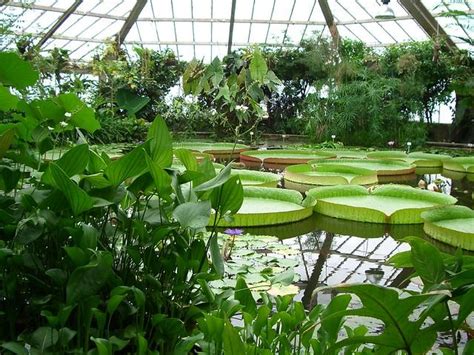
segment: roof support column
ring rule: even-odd
[[[232,50],[233,37],[233,33],[235,20],[235,16],[236,2],[238,0],[232,0],[231,13],[230,22],[229,33],[229,37],[227,50],[227,54],[230,54]]]
[[[58,19],[56,22],[48,31],[39,41],[35,46],[38,49],[42,47],[51,37],[76,9],[80,6],[83,1],[84,0],[76,0]]]
[[[430,12],[422,3],[420,0],[399,0],[401,4],[405,9],[415,20],[423,29],[430,37],[435,38],[440,35],[446,38],[447,46],[451,49],[455,49],[458,47],[456,45],[439,24]]]
[[[135,23],[144,7],[146,6],[147,0],[137,0],[136,3],[130,13],[130,14],[123,25],[119,32],[116,36],[116,42],[117,48],[121,46],[133,25]]]
[[[340,35],[336,26],[336,23],[334,22],[334,18],[329,6],[327,0],[318,0],[321,9],[325,19],[327,25],[332,37],[334,43],[337,49],[340,39]]]

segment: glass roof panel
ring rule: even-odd
[[[233,40],[234,43],[243,44],[247,42],[248,40],[249,33],[250,29],[250,24],[248,23],[235,23],[234,27]]]
[[[291,20],[294,21],[307,21],[309,18],[312,8],[314,12],[317,7],[319,10],[319,6],[316,4],[317,0],[297,0],[294,8]]]
[[[250,38],[249,43],[265,43],[267,28],[268,30],[268,24],[254,23],[251,28]]]
[[[156,23],[156,25],[158,29],[158,33],[160,37],[160,41],[163,42],[171,42],[176,41],[175,35],[174,32],[174,26],[172,22],[169,22],[161,21]]]
[[[252,11],[254,2],[257,2],[254,0],[240,0],[236,2],[235,17],[238,20],[250,20],[252,17]]]
[[[203,18],[207,19],[211,18],[211,0],[193,0],[193,17],[196,18]]]

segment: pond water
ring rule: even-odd
[[[327,304],[334,295],[331,291],[318,293],[313,299],[312,294],[317,287],[349,283],[371,282],[387,286],[415,289],[419,288],[415,283],[406,284],[405,278],[410,274],[409,270],[396,269],[384,264],[386,260],[399,252],[410,249],[407,244],[399,241],[406,236],[417,236],[431,241],[442,251],[451,253],[455,251],[452,247],[433,240],[425,235],[422,224],[414,225],[389,225],[355,222],[315,214],[307,219],[293,224],[256,228],[247,228],[245,232],[257,235],[271,235],[279,237],[282,243],[296,250],[299,263],[295,271],[301,276],[298,285],[301,290],[297,297],[309,308],[318,303]],[[474,174],[468,175],[433,169],[427,171],[420,171],[416,174],[388,179],[384,183],[392,182],[417,186],[421,178],[428,184],[436,180],[441,187],[442,193],[450,194],[458,199],[458,204],[473,208]]]

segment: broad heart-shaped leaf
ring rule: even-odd
[[[12,143],[15,137],[15,129],[13,128],[7,129],[9,130],[4,131],[2,135],[0,135],[0,160],[4,155]]]
[[[76,146],[69,150],[59,159],[54,163],[61,168],[68,177],[71,177],[77,174],[83,173],[89,161],[89,149],[87,144],[82,144]],[[45,172],[42,177],[42,182],[52,185],[53,183],[49,167]]]
[[[224,273],[225,269],[223,257],[218,244],[217,239],[217,235],[211,235],[209,242],[210,250],[211,257],[212,263],[218,275],[222,277]]]
[[[15,108],[19,100],[15,95],[11,94],[10,90],[6,87],[5,87],[0,84],[0,111],[7,111],[11,110]]]
[[[234,298],[239,301],[242,306],[244,307],[243,311],[250,314],[254,317],[257,315],[257,308],[256,303],[248,286],[245,281],[243,277],[238,277],[235,288]]]
[[[79,215],[79,214],[92,208],[94,204],[94,202],[92,198],[74,182],[70,179],[67,175],[59,166],[54,163],[50,163],[49,169],[51,176],[52,185],[63,193],[69,203],[74,215]]]
[[[187,170],[196,171],[198,170],[198,163],[196,158],[192,152],[190,150],[186,149],[174,149],[174,154],[182,163],[185,166]]]
[[[172,139],[167,126],[165,122],[162,117],[156,116],[152,124],[149,129],[147,137],[147,150],[149,154],[153,161],[163,168],[167,168],[171,166],[173,158]]]
[[[351,293],[357,295],[362,303],[362,307],[334,313],[333,317],[343,316],[358,316],[375,318],[381,320],[384,324],[383,332],[379,335],[365,336],[357,336],[345,339],[338,342],[330,349],[329,353],[347,345],[367,343],[375,344],[381,346],[385,349],[383,353],[390,353],[397,350],[409,350],[412,354],[424,353],[430,349],[436,339],[436,333],[429,329],[422,329],[423,323],[428,315],[423,313],[412,322],[409,317],[414,317],[415,310],[424,302],[435,295],[434,293],[413,295],[406,297],[400,297],[400,290],[369,284],[344,284],[333,287],[342,292]]]
[[[207,181],[194,188],[194,192],[199,192],[208,191],[214,188],[218,187],[222,185],[227,181],[228,181],[231,175],[231,166],[230,164],[220,171],[218,175],[210,180]]]
[[[84,129],[90,133],[92,133],[101,128],[99,121],[95,118],[95,114],[93,109],[89,107],[78,98],[77,95],[70,93],[66,94],[62,94],[57,97],[56,100],[61,107],[67,112],[71,113],[71,117],[69,121],[72,124],[76,127]]]
[[[140,145],[128,153],[117,160],[111,162],[105,170],[105,174],[110,182],[114,185],[117,186],[128,178],[140,175],[140,174],[146,170],[146,161],[144,155],[144,145]]]
[[[46,350],[57,343],[59,339],[59,334],[57,330],[50,327],[41,327],[36,329],[31,336],[31,341],[32,345],[36,348],[42,353],[48,352]]]
[[[206,227],[209,221],[211,210],[211,205],[209,201],[202,201],[198,202],[187,202],[180,205],[175,208],[173,212],[173,217],[179,222],[182,227],[186,228],[190,228],[197,229]]]
[[[241,183],[240,176],[236,175],[230,177],[224,184],[216,188],[212,191],[211,196],[212,207],[222,216],[227,213],[235,214],[241,207],[243,202],[244,196],[243,188]]]
[[[66,288],[66,298],[68,304],[74,304],[89,296],[96,294],[108,281],[112,274],[112,256],[107,253],[97,254],[97,259],[86,265],[79,267],[74,270],[69,278]]]
[[[409,242],[411,247],[411,259],[417,273],[421,278],[423,282],[425,291],[432,286],[439,284],[445,280],[446,274],[442,257],[438,249],[428,242],[418,238],[410,238]]]
[[[230,321],[226,320],[224,325],[223,334],[223,346],[224,354],[229,355],[239,355],[247,353],[246,348],[236,328],[232,325]]]
[[[172,191],[172,179],[170,175],[156,163],[145,153],[145,156],[148,169],[153,179],[156,188],[160,197],[165,197],[170,195]]]
[[[125,88],[122,88],[117,91],[117,97],[116,95],[117,102],[120,108],[125,109],[129,115],[133,115],[139,111],[144,107],[150,102],[150,98],[148,97],[138,95]]]
[[[2,52],[0,55],[0,83],[5,85],[14,87],[21,90],[36,83],[39,78],[39,73],[34,70],[30,63],[20,58],[16,53],[10,52]]]
[[[265,78],[267,73],[268,69],[265,59],[262,54],[260,50],[261,49],[256,48],[254,51],[250,64],[249,68],[250,70],[251,79],[259,82],[263,84]]]

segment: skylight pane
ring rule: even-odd
[[[156,30],[154,23],[146,21],[137,21],[135,26],[138,26],[139,32],[144,42],[158,42],[158,40]],[[132,40],[131,35],[129,34],[126,39],[127,40]]]
[[[234,28],[233,38],[233,42],[236,43],[242,44],[247,42],[250,28],[250,24],[248,23],[235,23]]]
[[[197,42],[209,42],[211,38],[211,23],[197,22],[194,25],[195,34],[195,38]]]
[[[177,22],[176,24],[177,38],[178,42],[191,42],[193,41],[192,28],[192,24],[189,22]]]
[[[250,44],[257,43],[264,43],[265,41],[266,33],[269,25],[256,23],[252,25],[250,37]]]
[[[196,56],[195,56],[197,60],[203,60],[204,63],[209,63],[211,60],[211,55],[210,46],[206,45],[196,45],[195,50],[196,52]]]
[[[315,12],[318,5],[314,5],[317,0],[297,0],[295,6],[291,20],[294,21],[307,21],[309,17],[311,10],[314,6],[315,10],[314,9]]]
[[[288,21],[292,10],[294,0],[276,0],[275,6],[273,14],[273,20],[275,20]]]
[[[157,22],[156,25],[158,29],[158,33],[160,38],[160,41],[165,42],[174,42],[175,40],[174,27],[172,22]]]
[[[211,0],[193,0],[193,12],[194,18],[207,18],[207,19],[211,18]]]
[[[237,1],[236,6],[235,18],[238,19],[242,20],[243,19],[248,20],[252,18],[252,9],[254,1],[256,2],[256,0],[241,0]]]
[[[268,20],[270,19],[273,2],[273,0],[261,1],[262,0],[258,1],[259,0],[255,1],[254,19],[264,20]]]
[[[398,42],[393,38],[397,38],[387,31],[385,31],[383,27],[376,23],[366,23],[362,26],[368,31],[377,38],[378,41],[384,43],[392,44]]]
[[[267,43],[270,43],[279,44],[283,42],[284,33],[286,29],[287,25],[276,25],[274,24],[270,26],[270,27],[267,40]]]
[[[225,23],[214,23],[213,26],[213,42],[227,43],[229,35],[228,30],[229,32],[229,23],[223,22]]]
[[[302,25],[291,25],[288,27],[286,43],[290,43],[297,44],[299,43],[303,34],[304,30],[306,26]]]
[[[214,18],[223,19],[230,19],[231,5],[231,0],[214,0],[214,4],[213,12],[214,10],[213,16]]]
[[[192,18],[191,9],[191,1],[189,0],[173,0],[174,14],[175,18]],[[199,6],[199,5],[197,1],[196,0],[194,6]]]

